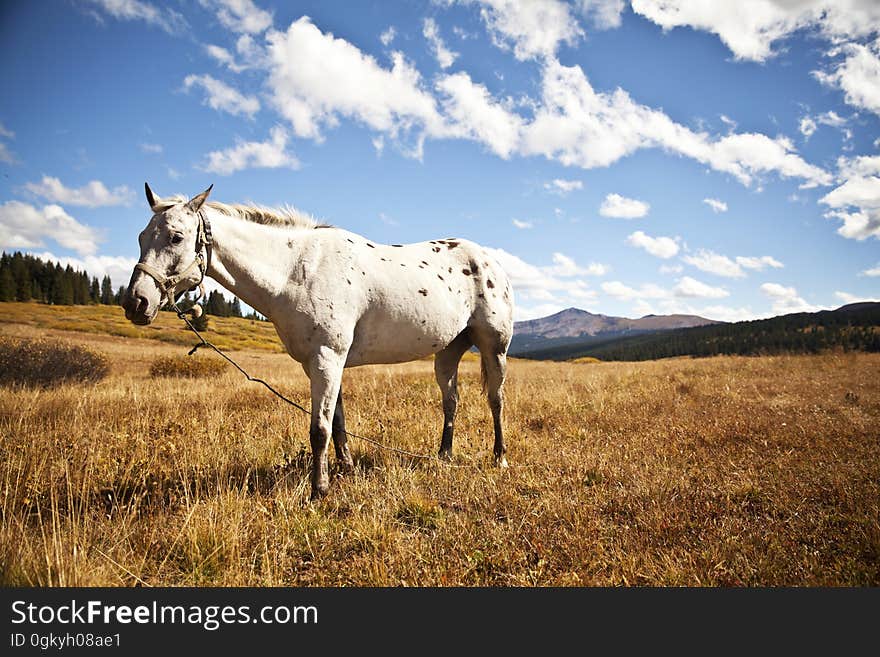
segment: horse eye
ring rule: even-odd
[[[171,238],[171,243],[177,245],[175,244],[180,244],[183,240],[183,236],[180,234],[173,234]]]

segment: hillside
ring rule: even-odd
[[[530,350],[519,352],[518,356],[542,360],[565,360],[584,357],[592,357],[604,360],[636,361],[679,356],[750,355],[790,353],[817,353],[834,348],[859,351],[880,351],[880,303],[859,303],[843,306],[833,311],[789,314],[768,319],[709,325],[636,335],[599,335],[542,345]]]
[[[713,324],[718,322],[694,315],[647,315],[638,319],[634,319],[596,314],[576,308],[569,308],[549,316],[515,323],[510,353],[516,355],[525,352],[576,345],[595,344],[609,339],[658,331]]]
[[[143,327],[136,326],[125,319],[123,310],[119,306],[97,305],[76,305],[72,306],[52,305],[34,302],[2,302],[0,306],[0,324],[16,324],[41,328],[144,339],[191,346],[198,340],[172,312],[160,312],[153,324]],[[249,349],[273,352],[282,352],[283,348],[272,324],[268,322],[242,318],[209,316],[205,337],[222,349]]]

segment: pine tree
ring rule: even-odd
[[[90,302],[95,304],[100,303],[101,298],[101,294],[100,287],[97,277],[93,277],[90,286]]]
[[[100,303],[106,305],[110,305],[114,303],[114,297],[112,287],[112,283],[109,275],[105,275],[102,280]]]

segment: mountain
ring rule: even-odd
[[[633,319],[596,314],[576,308],[569,308],[549,316],[515,323],[513,340],[510,349],[511,356],[519,353],[575,344],[591,344],[613,338],[674,329],[708,325],[718,322],[694,315],[647,315],[638,319]]]
[[[729,323],[709,322],[702,325],[664,330],[633,330],[626,332],[608,332],[592,335],[584,334],[577,337],[535,338],[532,347],[518,350],[514,355],[526,358],[560,360],[589,356],[603,360],[642,360],[681,356],[709,356],[723,354],[758,355],[765,354],[816,353],[836,349],[844,351],[880,351],[880,303],[862,302],[827,311],[788,314],[765,319]],[[529,334],[519,337],[528,344]]]

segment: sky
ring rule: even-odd
[[[59,0],[53,3],[3,2],[0,14],[0,250],[30,252],[126,284],[138,256],[137,235],[150,218],[142,187],[146,180],[158,195],[195,195],[213,183],[213,200],[293,207],[377,242],[404,243],[456,236],[490,248],[512,280],[518,320],[544,316],[571,306],[614,316],[687,313],[729,321],[832,308],[851,302],[880,299],[880,3],[872,0],[745,0],[735,3],[700,0],[450,0],[391,2],[270,2],[263,0]]]

